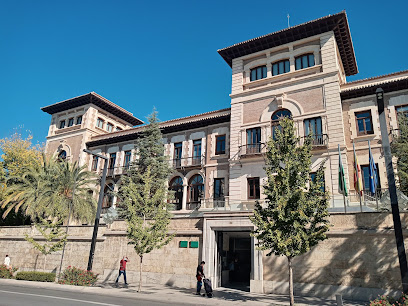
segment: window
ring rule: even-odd
[[[77,117],[76,121],[76,125],[80,125],[82,122],[82,115],[81,115]]]
[[[192,163],[193,165],[197,165],[201,164],[201,143],[202,143],[201,139],[199,140],[194,140],[193,143],[193,154]]]
[[[91,169],[91,171],[97,171],[98,167],[98,158],[97,156],[93,156],[92,164]]]
[[[248,178],[248,199],[260,199],[260,182],[259,177],[255,178]]]
[[[65,127],[65,120],[61,120],[63,121],[60,121],[59,128],[61,129]]]
[[[246,149],[247,154],[251,154],[260,153],[261,151],[261,128],[253,128],[251,129],[247,129],[247,151]]]
[[[304,120],[304,124],[305,136],[312,135],[313,139],[312,145],[320,145],[324,144],[324,142],[322,132],[322,122],[321,117],[318,117],[314,118],[309,118]]]
[[[103,129],[104,121],[103,119],[99,118],[97,120],[97,125],[95,125],[99,128]]]
[[[261,66],[254,68],[250,70],[250,81],[253,81],[265,78],[267,77],[267,69],[266,64],[265,66]]]
[[[223,201],[224,199],[225,182],[224,178],[217,178],[215,179],[214,180],[214,199]]]
[[[374,133],[372,125],[371,111],[363,111],[365,112],[361,112],[355,113],[357,129],[357,135],[363,135],[372,134]]]
[[[189,185],[189,203],[198,203],[203,196],[204,194],[204,186],[203,179],[200,174],[199,176],[198,174],[193,176],[190,180]]]
[[[181,142],[179,143],[175,143],[174,146],[174,167],[177,168],[181,167],[182,149],[182,144]]]
[[[68,127],[69,127],[73,126],[74,122],[74,118],[69,118],[68,121]]]
[[[284,118],[292,118],[292,115],[290,111],[286,109],[281,109],[274,112],[271,118],[272,132],[273,139],[275,139],[276,130],[278,129],[281,130],[280,121],[281,120]]]
[[[181,177],[176,177],[170,182],[169,186],[170,184],[169,190],[173,191],[174,192],[174,196],[173,200],[170,201],[171,204],[175,205],[174,209],[177,210],[178,210],[182,209],[183,191],[183,181]]]
[[[114,185],[111,183],[107,185],[104,190],[104,196],[102,206],[102,208],[108,208],[112,206],[113,204],[114,197],[112,193],[114,190]]]
[[[363,189],[369,191],[370,189],[370,180],[369,169],[370,165],[369,164],[367,165],[361,165],[361,169],[363,177]],[[377,189],[381,189],[380,179],[379,172],[378,164],[376,162],[375,166],[376,165],[377,178],[378,182]]]
[[[113,125],[111,123],[107,123],[106,128],[106,129],[108,132],[112,132],[113,130]]]
[[[65,161],[67,157],[67,154],[65,150],[62,150],[58,155],[58,160],[61,161]]]
[[[289,72],[290,70],[290,64],[289,60],[283,60],[272,64],[272,74],[273,76]]]
[[[124,167],[127,168],[129,168],[131,159],[131,151],[129,150],[130,151],[125,151]]]
[[[116,131],[122,131],[122,128],[118,127],[116,127]]]
[[[109,158],[109,162],[108,167],[109,169],[113,169],[115,165],[116,159],[116,153],[111,153]]]
[[[226,139],[226,135],[220,135],[216,136],[216,147],[215,154],[217,155],[221,154],[225,154],[225,147]]]
[[[316,172],[312,172],[308,175],[310,175],[310,180],[315,183],[316,181],[317,174]],[[322,180],[323,184],[321,188],[322,192],[326,191],[325,190],[325,180],[323,176]]]
[[[296,70],[298,70],[314,66],[315,64],[314,54],[306,54],[295,58],[295,66]]]

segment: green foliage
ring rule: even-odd
[[[386,296],[385,295],[379,296],[375,300],[371,300],[369,306],[408,306],[408,295],[403,294],[399,299],[395,299],[394,297]]]
[[[54,282],[56,277],[55,273],[40,272],[34,271],[22,271],[17,273],[16,278],[18,280],[36,281],[43,282]]]
[[[397,167],[399,182],[400,190],[407,194],[408,194],[408,118],[405,116],[399,116],[399,132],[397,136],[393,141],[391,147],[393,155],[398,158],[397,161]]]
[[[258,249],[268,251],[267,256],[274,254],[280,256],[286,256],[288,260],[289,272],[289,281],[290,305],[294,305],[293,289],[292,258],[307,252],[320,241],[326,239],[326,233],[329,229],[328,212],[328,193],[324,191],[324,170],[323,163],[317,171],[315,182],[310,177],[312,136],[306,137],[304,144],[299,146],[300,139],[295,136],[295,128],[292,120],[286,118],[280,121],[280,128],[275,130],[275,141],[272,137],[268,142],[266,157],[266,166],[267,182],[264,186],[264,192],[268,201],[264,207],[257,202],[254,213],[250,218],[255,227],[252,235],[258,239]]]
[[[88,271],[74,267],[69,266],[65,269],[60,278],[58,282],[61,284],[64,284],[80,286],[92,286],[96,283],[98,276],[99,275],[92,272],[93,271]]]
[[[133,183],[124,186],[122,190],[126,196],[124,202],[127,209],[127,215],[126,219],[128,227],[128,237],[136,252],[140,256],[149,253],[153,250],[161,247],[169,243],[173,236],[168,236],[168,227],[171,215],[166,208],[167,204],[165,200],[166,194],[166,190],[164,187],[152,192],[152,183],[154,179],[149,166],[147,170],[144,174],[140,186]]]
[[[13,273],[19,269],[17,268],[7,267],[7,266],[3,264],[1,265],[0,266],[0,278],[6,278],[8,279],[13,278]]]
[[[123,177],[118,193],[121,200],[121,204],[124,210],[124,215],[127,223],[129,244],[133,245],[136,252],[140,257],[141,273],[143,256],[155,249],[160,248],[169,243],[173,236],[168,234],[168,228],[171,216],[167,207],[167,193],[166,182],[168,177],[172,170],[167,159],[164,155],[164,146],[162,142],[162,136],[157,119],[155,111],[148,118],[149,123],[142,132],[138,142],[138,152],[139,158],[131,165],[127,175]],[[140,278],[139,291],[141,284]]]
[[[323,191],[324,171],[323,165],[318,169],[315,182],[310,179],[311,155],[311,138],[307,137],[303,145],[299,145],[299,138],[295,137],[295,130],[292,120],[286,119],[281,121],[282,131],[278,130],[276,134],[276,140],[270,139],[268,143],[266,166],[267,177],[268,181],[263,188],[268,200],[267,206],[256,205],[254,216],[250,219],[257,226],[253,234],[259,240],[259,248],[263,250],[269,250],[268,256],[272,254],[290,257],[295,257],[308,251],[320,241],[326,239],[326,233],[329,229],[328,212],[328,193]]]
[[[86,165],[80,167],[76,162],[72,163],[64,161],[57,161],[53,158],[47,158],[44,154],[40,165],[33,165],[25,169],[20,176],[12,176],[6,180],[14,182],[7,187],[4,199],[1,203],[4,210],[3,219],[7,216],[9,212],[13,210],[16,212],[21,210],[33,220],[49,217],[57,217],[64,220],[68,217],[70,208],[72,208],[72,215],[74,219],[84,222],[90,222],[95,213],[96,205],[96,201],[89,195],[88,191],[93,189],[89,186],[95,186],[96,178],[92,172],[86,170]]]
[[[36,240],[31,236],[25,234],[25,240],[31,243],[35,249],[42,253],[45,256],[54,252],[58,251],[62,249],[67,239],[67,235],[60,227],[62,222],[57,220],[53,222],[44,219],[39,223],[34,224],[36,229],[40,232],[43,237],[45,241],[41,242]]]
[[[0,139],[0,152],[2,152],[0,164],[0,201],[2,201],[6,194],[7,187],[13,184],[13,180],[8,178],[15,177],[20,177],[26,168],[39,165],[41,161],[41,153],[44,149],[39,145],[33,145],[31,135],[24,139],[22,137],[18,132],[8,138]],[[14,213],[4,213],[8,208],[0,208],[0,215],[4,215],[0,222],[0,226],[9,225],[21,225],[30,224],[30,219],[20,212]]]

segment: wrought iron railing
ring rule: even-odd
[[[175,169],[178,169],[188,167],[200,167],[204,165],[205,163],[205,156],[203,155],[199,156],[195,156],[180,158],[178,158],[171,160],[172,167]]]
[[[312,143],[311,143],[313,147],[324,147],[328,145],[329,139],[328,135],[326,134],[317,134],[311,136],[312,140]],[[300,143],[301,145],[304,144],[305,140],[308,136],[304,136],[300,138]]]
[[[251,144],[241,145],[239,148],[240,155],[243,156],[257,155],[261,154],[266,153],[266,144],[264,143],[253,143],[255,144]]]

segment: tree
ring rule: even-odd
[[[20,209],[33,220],[51,217],[57,217],[66,221],[71,208],[73,218],[80,221],[87,222],[91,220],[94,215],[96,206],[96,201],[90,196],[89,192],[95,186],[96,178],[94,174],[86,170],[86,166],[80,167],[76,162],[72,163],[65,161],[58,161],[53,158],[48,158],[43,154],[41,165],[34,164],[27,167],[21,176],[10,176],[7,181],[12,181],[13,183],[7,186],[5,196],[2,202],[2,208],[6,208],[3,218],[13,209],[16,212]]]
[[[275,131],[275,139],[271,138],[268,142],[266,157],[266,167],[267,181],[263,188],[268,201],[264,207],[258,203],[255,208],[254,215],[250,218],[255,227],[252,235],[258,239],[258,249],[268,251],[267,256],[274,254],[278,256],[286,256],[288,261],[290,305],[294,305],[292,259],[307,252],[320,241],[326,239],[326,233],[329,229],[328,212],[328,193],[324,191],[324,168],[322,164],[316,174],[316,179],[312,180],[309,175],[311,164],[311,148],[312,136],[307,137],[303,145],[299,145],[299,138],[295,136],[294,122],[286,117],[280,123],[281,127]]]
[[[7,180],[11,177],[21,177],[26,168],[41,164],[41,153],[43,149],[41,145],[32,145],[32,137],[30,134],[27,138],[23,138],[21,134],[15,132],[11,137],[0,139],[0,151],[2,152],[0,166],[0,202],[4,199],[6,193],[7,187],[13,184],[13,180]],[[12,211],[5,214],[4,218],[0,218],[0,225],[18,225],[29,224],[31,223],[30,218],[28,218],[20,211]],[[0,215],[3,215],[6,209],[0,209]]]
[[[393,141],[391,147],[393,155],[397,158],[397,167],[399,183],[400,190],[407,194],[408,194],[408,118],[402,114],[398,119],[399,123],[399,132],[397,136]]]
[[[162,142],[162,136],[157,119],[155,110],[148,118],[149,123],[142,132],[137,145],[139,158],[131,165],[127,175],[123,177],[122,184],[120,185],[118,194],[121,199],[127,226],[129,244],[133,245],[136,252],[140,258],[140,270],[139,291],[141,291],[142,285],[142,281],[143,261],[144,255],[149,253],[155,249],[159,249],[170,242],[173,236],[168,234],[168,228],[171,216],[167,208],[167,194],[166,181],[171,171],[168,161],[164,155],[164,146]]]
[[[40,232],[43,237],[45,241],[42,243],[35,240],[33,236],[29,236],[28,234],[25,234],[25,240],[31,243],[35,249],[41,252],[44,256],[44,265],[43,270],[45,270],[46,264],[46,259],[47,255],[62,249],[67,239],[67,235],[61,228],[62,221],[55,217],[53,221],[47,219],[43,219],[39,222],[34,224],[35,228]]]

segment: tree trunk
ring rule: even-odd
[[[140,272],[139,283],[139,287],[138,292],[141,292],[142,282],[142,268],[143,260],[143,256],[140,256]]]
[[[289,290],[290,302],[290,306],[294,306],[294,298],[293,283],[293,279],[292,262],[292,257],[287,257],[288,261],[289,275]]]
[[[47,255],[44,255],[44,265],[43,272],[45,272],[46,264],[46,259]]]

